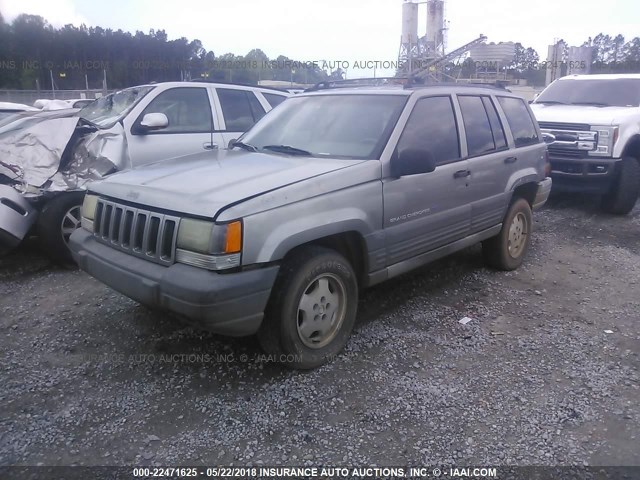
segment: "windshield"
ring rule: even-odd
[[[134,107],[142,98],[154,88],[153,86],[146,86],[144,87],[135,87],[116,92],[100,98],[81,109],[77,115],[99,126],[107,128],[111,126]]]
[[[285,154],[354,159],[378,159],[406,103],[408,97],[403,95],[320,95],[289,98],[260,121],[241,138],[242,142],[262,151],[279,152]]]
[[[533,103],[542,104],[546,103],[557,104],[609,106],[630,107],[640,107],[640,79],[599,79],[577,80],[562,80],[552,83]]]

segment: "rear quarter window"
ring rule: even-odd
[[[516,147],[521,147],[538,143],[540,142],[535,125],[534,121],[524,100],[518,98],[498,96],[498,100],[504,112],[513,135]]]

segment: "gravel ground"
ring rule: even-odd
[[[602,215],[590,199],[559,197],[536,216],[536,231],[528,259],[519,271],[505,274],[484,269],[477,246],[366,292],[361,299],[358,323],[346,351],[331,364],[307,373],[289,371],[263,357],[254,339],[229,340],[185,327],[166,314],[149,311],[80,272],[55,268],[30,243],[0,261],[0,385],[0,465],[263,465],[416,465],[454,464],[511,465],[640,465],[640,383],[638,368],[640,364],[640,206],[627,218]],[[458,322],[465,316],[474,319],[465,326]]]

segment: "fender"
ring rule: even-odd
[[[533,183],[537,184],[540,180],[540,176],[538,172],[533,166],[529,168],[519,170],[513,174],[510,178],[508,182],[507,192],[511,193],[518,187],[525,184],[529,183]]]
[[[297,219],[280,225],[268,235],[261,250],[258,255],[258,263],[279,261],[290,251],[299,246],[321,238],[348,232],[356,232],[365,239],[370,232],[370,228],[366,220],[365,213],[354,208],[345,208],[340,210],[329,212],[321,212],[310,215],[301,220]],[[327,213],[332,216],[328,219]],[[297,230],[294,234],[290,232]]]

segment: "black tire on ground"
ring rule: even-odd
[[[310,369],[318,367],[330,360],[342,350],[347,342],[355,323],[358,299],[358,287],[355,273],[347,260],[341,255],[330,249],[317,246],[310,246],[298,250],[284,260],[265,313],[265,318],[258,334],[259,343],[266,353],[277,356],[278,361],[290,367],[298,369]]]
[[[528,202],[522,198],[516,198],[510,206],[505,217],[501,231],[498,235],[487,240],[482,243],[482,247],[484,259],[487,265],[493,268],[504,271],[511,271],[516,269],[521,265],[530,245],[531,240],[532,222],[532,211]]]
[[[602,209],[608,213],[620,215],[624,215],[630,213],[633,209],[636,203],[640,193],[640,161],[632,157],[624,157],[621,162],[621,166],[619,175],[609,192],[602,197]]]
[[[64,266],[71,266],[75,265],[70,251],[67,244],[69,236],[80,226],[80,210],[84,197],[84,192],[66,192],[58,195],[47,202],[40,213],[37,224],[37,234],[39,238],[40,247],[52,261]]]

